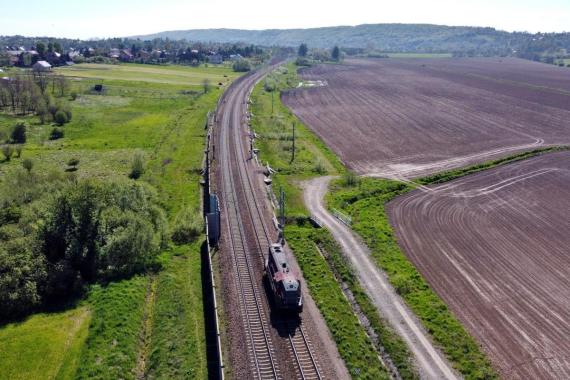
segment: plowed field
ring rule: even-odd
[[[415,177],[499,157],[545,145],[570,144],[570,69],[516,59],[380,59],[375,60],[351,60],[342,65],[318,65],[302,71],[303,80],[322,81],[327,84],[322,87],[295,89],[283,95],[283,100],[297,116],[320,136],[350,168],[361,174],[388,177]]]
[[[387,209],[399,243],[408,257],[466,327],[482,344],[502,376],[509,379],[570,379],[570,152],[559,152],[496,168],[472,175],[438,186],[416,190],[389,203]]]

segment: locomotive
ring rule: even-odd
[[[297,312],[301,312],[303,307],[303,302],[302,298],[300,281],[296,277],[289,268],[283,248],[281,244],[272,244],[269,248],[269,250],[265,265],[265,271],[272,295],[275,307],[280,310],[285,310]]]

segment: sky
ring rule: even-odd
[[[0,35],[50,36],[86,39],[90,38],[119,37],[148,34],[162,31],[210,28],[264,29],[271,28],[301,28],[379,23],[424,23],[450,25],[487,26],[509,31],[550,32],[570,31],[570,0],[348,0],[284,0],[280,1],[264,0],[0,0]]]

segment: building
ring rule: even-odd
[[[243,59],[243,57],[239,54],[234,54],[230,55],[230,60],[234,61],[238,61]]]
[[[32,67],[34,71],[50,71],[52,67],[48,62],[44,61],[37,61]]]
[[[121,61],[128,62],[132,61],[134,58],[134,57],[130,50],[126,49],[122,49],[120,53],[120,57],[119,57]]]
[[[208,61],[213,64],[222,64],[223,62],[223,57],[219,54],[213,54],[208,57]]]

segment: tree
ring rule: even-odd
[[[334,46],[333,50],[332,51],[331,56],[334,61],[340,61],[340,50],[338,46]]]
[[[26,141],[26,128],[25,124],[21,123],[18,123],[13,129],[11,135],[11,142],[14,144],[24,144]]]
[[[42,42],[38,42],[36,45],[36,50],[41,58],[43,58],[45,57],[46,49],[46,45]]]
[[[203,90],[204,94],[208,93],[210,89],[210,80],[207,78],[206,77],[203,81],[202,86],[203,84]]]
[[[70,87],[69,81],[62,75],[58,75],[53,77],[53,83],[54,87],[58,90],[59,96],[63,97],[69,89]]]
[[[28,159],[24,159],[22,163],[23,168],[30,174],[33,167],[33,162],[31,159],[27,158]]]
[[[298,53],[298,55],[301,57],[306,57],[308,52],[308,49],[307,44],[303,43],[299,46]]]
[[[46,104],[45,101],[41,100],[38,104],[36,111],[36,113],[40,119],[41,124],[45,124],[46,119],[49,113],[48,114],[48,109]]]

